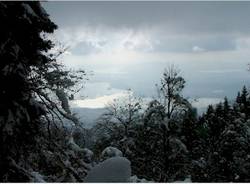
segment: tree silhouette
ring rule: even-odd
[[[175,113],[179,113],[184,109],[185,109],[186,102],[182,96],[181,97],[181,93],[183,89],[185,84],[185,80],[179,75],[180,71],[173,65],[169,65],[165,70],[163,74],[163,78],[161,80],[161,84],[158,86],[157,84],[158,90],[158,94],[160,98],[161,102],[166,109],[166,113],[168,118],[170,119],[173,115]]]
[[[56,62],[57,56],[61,54],[61,51],[54,54],[47,53],[53,46],[52,40],[46,39],[45,34],[52,33],[57,27],[49,18],[49,16],[41,6],[39,2],[0,2],[0,19],[3,25],[0,36],[0,56],[1,60],[0,67],[1,72],[0,75],[0,112],[1,110],[0,123],[1,148],[0,157],[0,173],[1,181],[32,181],[33,176],[28,170],[33,167],[35,161],[30,159],[36,153],[42,154],[47,145],[53,144],[54,149],[56,144],[51,140],[51,127],[58,119],[65,118],[69,119],[77,123],[77,120],[70,111],[67,102],[68,99],[65,90],[71,91],[75,91],[74,87],[76,83],[83,79],[84,72],[76,73],[64,70],[62,66]],[[57,99],[51,97],[52,93]]]

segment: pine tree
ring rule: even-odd
[[[28,2],[0,2],[0,20],[3,25],[0,31],[0,56],[1,60],[0,67],[0,102],[0,134],[1,138],[0,143],[0,181],[17,182],[33,181],[34,177],[30,171],[40,169],[46,173],[49,168],[52,174],[59,170],[66,171],[78,181],[83,181],[76,172],[73,171],[69,165],[69,157],[63,149],[63,142],[67,136],[57,137],[59,130],[58,125],[58,121],[65,118],[77,123],[78,121],[71,113],[68,104],[67,93],[75,91],[72,89],[77,82],[83,79],[84,72],[80,71],[79,75],[64,70],[62,65],[58,64],[56,58],[58,55],[49,54],[49,50],[53,47],[53,43],[44,36],[48,33],[52,33],[57,27],[49,18],[49,16],[41,6],[38,1],[32,1]],[[54,152],[53,157],[53,163],[48,155],[50,152]],[[57,96],[57,98],[52,99],[51,96]],[[67,165],[63,160],[67,158]],[[44,168],[39,168],[41,164]],[[52,130],[56,127],[57,131]],[[43,161],[48,164],[42,164]],[[56,170],[51,168],[56,167]]]
[[[224,100],[223,107],[224,113],[225,115],[229,113],[230,107],[230,105],[229,105],[227,97],[225,97]]]
[[[241,94],[241,101],[243,104],[245,108],[247,104],[247,102],[248,92],[246,86],[243,86]]]
[[[239,91],[236,98],[236,103],[240,104],[242,102],[241,97],[241,93]]]
[[[32,68],[40,65],[44,65],[51,60],[41,52],[47,52],[52,46],[51,40],[43,40],[40,36],[41,33],[51,33],[58,27],[52,22],[51,22],[48,16],[41,7],[39,2],[0,2],[0,18],[2,26],[0,33],[1,36],[0,41],[0,56],[1,60],[0,67],[1,71],[0,76],[0,102],[1,100],[0,109],[1,114],[0,125],[1,146],[0,159],[0,173],[1,181],[28,181],[29,177],[27,173],[24,172],[19,164],[36,145],[37,138],[39,135],[41,124],[41,117],[45,112],[44,108],[39,102],[35,100],[33,91],[35,87],[31,80],[31,74]]]
[[[223,105],[221,103],[216,106],[216,116],[211,113],[207,113],[200,118],[199,124],[209,125],[203,127],[208,130],[207,133],[207,137],[200,137],[202,140],[196,147],[200,149],[205,145],[205,149],[201,152],[197,152],[199,156],[194,157],[195,161],[191,164],[192,166],[192,181],[201,182],[249,182],[249,171],[248,169],[250,165],[249,153],[250,149],[249,145],[250,141],[249,134],[249,125],[246,121],[246,117],[242,115],[242,111],[244,111],[244,105],[239,109],[237,104],[243,103],[244,99],[247,95],[246,87],[244,87],[241,94],[239,93],[235,101],[234,106],[234,110],[232,111],[228,102],[227,98],[225,98]],[[211,108],[207,111],[211,112]]]
[[[212,105],[209,105],[207,109],[207,110],[206,114],[209,115],[213,114],[215,112],[214,109]]]
[[[220,103],[216,105],[215,111],[216,115],[222,115],[223,111],[223,105],[220,101]]]
[[[246,86],[243,86],[241,94],[241,102],[242,104],[240,106],[241,113],[244,113],[244,115],[246,119],[248,118],[248,114],[250,106],[250,103],[248,99],[249,99],[249,94],[247,89]]]

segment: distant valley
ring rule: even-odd
[[[95,123],[98,118],[106,111],[105,108],[88,108],[74,107],[73,109],[72,107],[72,112],[77,114],[75,115],[79,118],[80,122],[82,122],[83,127],[87,128],[91,128]]]

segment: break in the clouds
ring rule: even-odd
[[[90,98],[103,99],[109,95],[121,94],[126,89],[131,88],[137,94],[147,97],[155,96],[155,83],[159,82],[163,70],[169,63],[173,63],[181,69],[187,83],[184,93],[187,97],[205,99],[206,102],[213,102],[226,96],[233,97],[244,84],[248,84],[250,74],[247,70],[247,65],[250,60],[250,2],[131,2],[43,2],[45,8],[59,27],[54,36],[70,48],[61,60],[69,67],[80,67],[95,72],[90,81],[91,85],[86,86],[83,93]]]

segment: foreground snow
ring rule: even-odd
[[[109,158],[97,165],[89,172],[84,181],[87,182],[128,182],[130,181],[131,173],[130,161],[124,157],[111,157],[113,158]]]

